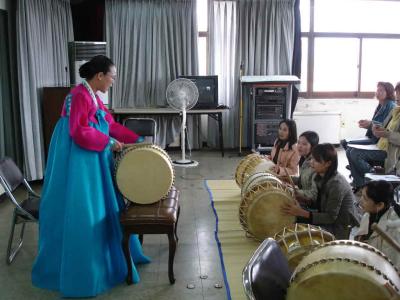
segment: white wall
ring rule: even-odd
[[[375,108],[378,103],[376,99],[305,99],[299,98],[296,107],[295,112],[319,112],[323,111],[330,112],[334,111],[341,113],[340,136],[341,139],[346,138],[357,138],[365,135],[365,129],[360,129],[358,126],[358,120],[363,119],[371,119]],[[315,126],[324,126],[324,121],[323,116],[319,116]]]
[[[0,9],[7,10],[8,10],[8,1],[10,0],[0,0]]]

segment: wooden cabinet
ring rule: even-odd
[[[69,87],[44,87],[43,90],[42,113],[43,113],[43,130],[45,149],[45,154],[47,159],[48,151],[51,139],[52,134],[54,130],[56,124],[60,117],[64,101],[71,88]]]

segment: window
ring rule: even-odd
[[[354,38],[316,38],[315,41],[314,72],[314,89],[316,92],[321,91],[356,91],[358,82],[358,67],[357,69],[359,52],[359,40]]]
[[[398,16],[400,12],[400,1],[388,0],[302,0],[300,4],[302,35],[302,74],[301,95],[305,97],[373,97],[377,81],[388,81],[395,85],[400,79],[400,74],[395,72],[400,68],[398,56],[400,52],[400,26],[398,26]]]
[[[307,90],[308,72],[307,68],[308,64],[308,38],[303,37],[301,38],[302,42],[302,54],[301,63],[302,67],[301,72],[301,79],[300,92],[306,92]]]
[[[316,32],[332,32],[355,33],[395,33],[400,34],[400,28],[398,25],[398,19],[400,11],[400,4],[396,1],[391,1],[349,0],[337,0],[333,1],[323,0],[315,0],[315,19],[314,23]]]
[[[394,86],[400,79],[400,61],[399,57],[400,53],[400,39],[363,39],[362,52],[361,91],[370,91],[376,88],[376,83],[379,81],[386,81],[391,82]]]
[[[310,30],[310,0],[301,0],[300,2],[301,20],[301,25],[302,31],[307,32],[311,31]]]

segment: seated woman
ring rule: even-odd
[[[311,224],[321,226],[333,234],[338,239],[348,239],[350,226],[353,225],[354,203],[354,196],[350,186],[344,176],[337,172],[338,162],[337,153],[335,149],[331,144],[326,143],[315,146],[312,151],[311,165],[316,173],[315,182],[318,188],[318,196],[316,204],[317,211],[313,212],[303,208],[297,204],[287,204],[282,207],[282,212],[285,214],[301,217],[303,222],[306,221]]]
[[[306,131],[299,136],[297,148],[298,152],[301,157],[299,162],[300,172],[300,176],[292,176],[293,183],[297,185],[298,189],[295,190],[295,195],[297,200],[303,205],[309,206],[317,200],[318,191],[314,180],[313,179],[316,174],[314,170],[311,166],[311,152],[314,147],[319,144],[319,137],[317,133],[313,131]]]
[[[394,249],[376,232],[371,228],[371,224],[375,223],[397,242],[400,242],[400,229],[397,223],[400,222],[400,206],[394,202],[394,196],[392,184],[382,180],[378,181],[370,181],[363,187],[360,204],[364,212],[365,212],[361,221],[360,226],[356,234],[355,240],[356,239],[369,244],[378,249],[388,256],[397,267],[400,267],[400,254]]]
[[[371,163],[371,161],[380,161],[384,162],[385,168],[385,172],[388,173],[393,170],[398,159],[398,149],[400,145],[400,107],[398,106],[393,109],[389,115],[384,121],[382,126],[378,125],[373,125],[372,130],[375,137],[379,138],[376,149],[358,149],[349,147],[346,151],[349,161],[350,168],[353,179],[353,185],[354,191],[358,191],[365,183],[364,174],[370,172],[374,172],[374,167]],[[400,82],[396,86],[396,99],[397,105],[400,105]]]
[[[377,144],[378,138],[374,136],[372,132],[372,128],[373,122],[383,123],[383,122],[389,114],[391,110],[395,107],[394,96],[394,88],[392,84],[388,82],[378,82],[377,87],[376,93],[376,97],[379,103],[375,110],[373,115],[372,120],[359,120],[359,127],[367,129],[367,131],[364,138],[357,139],[348,141],[344,140],[340,141],[341,144],[346,151],[351,144],[365,145],[370,144]]]
[[[395,94],[397,107],[394,108],[384,122],[386,126],[373,126],[373,134],[379,138],[378,147],[380,146],[386,150],[387,154],[384,165],[385,173],[396,173],[397,167],[396,166],[399,162],[398,154],[400,145],[400,93],[400,82],[397,82],[395,89]]]
[[[298,175],[298,163],[300,158],[297,149],[297,133],[296,124],[294,120],[285,119],[279,123],[278,137],[274,143],[274,145],[271,151],[270,159],[276,164],[273,170],[276,174],[284,176],[287,175],[286,172],[290,175]]]

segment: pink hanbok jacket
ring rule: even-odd
[[[138,135],[115,121],[110,113],[96,94],[98,108],[95,104],[86,88],[81,83],[71,91],[72,97],[69,121],[69,128],[70,135],[74,142],[85,149],[99,152],[104,150],[108,144],[111,137],[123,143],[134,143],[139,137]],[[89,127],[89,122],[98,123],[96,116],[97,109],[103,110],[106,114],[105,119],[109,125],[109,136],[90,126]],[[66,104],[65,102],[60,116],[66,116]]]

